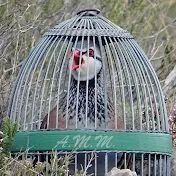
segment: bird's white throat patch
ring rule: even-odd
[[[84,55],[82,57],[84,61],[84,63],[79,66],[80,67],[74,70],[72,70],[72,74],[75,80],[85,81],[93,79],[95,76],[96,75],[98,74],[101,69],[102,65],[101,61],[97,60],[99,59],[95,59],[92,57],[88,57]],[[69,68],[72,69],[73,58],[69,60]]]

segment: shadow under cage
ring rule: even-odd
[[[129,33],[111,22],[99,14],[99,10],[93,9],[79,11],[76,16],[57,25],[44,34],[43,38],[39,42],[33,49],[25,61],[17,78],[13,88],[9,105],[9,116],[12,122],[18,121],[18,132],[15,138],[13,153],[28,150],[28,156],[35,159],[50,162],[52,151],[56,149],[58,157],[72,155],[73,159],[65,175],[74,174],[81,168],[87,173],[93,173],[97,176],[102,176],[106,174],[114,167],[131,169],[141,176],[170,176],[170,158],[172,146],[171,137],[169,134],[165,104],[161,88],[158,79],[154,70],[146,55]],[[89,160],[93,154],[92,160]]]

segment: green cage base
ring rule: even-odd
[[[81,151],[120,151],[148,153],[157,153],[171,155],[172,151],[172,138],[170,134],[160,133],[133,132],[109,131],[94,131],[72,130],[65,130],[61,131],[25,131],[27,132],[22,131],[18,132],[14,140],[14,144],[12,152],[20,152],[26,151],[30,152],[37,151],[49,151],[53,150],[68,151],[74,151],[72,150]]]

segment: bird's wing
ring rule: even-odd
[[[52,110],[51,110],[49,114],[46,114],[46,115],[42,121],[42,123],[40,127],[40,129],[55,128],[65,128],[65,120],[64,116],[65,112],[63,112],[66,101],[67,93],[64,92],[64,93],[60,95],[59,101],[59,105],[56,104]],[[58,125],[57,127],[56,123],[57,117],[56,119],[57,114],[58,113]],[[58,109],[58,112],[57,111]],[[48,119],[49,117],[49,120]],[[49,122],[49,125],[48,123]]]

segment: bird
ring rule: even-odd
[[[66,118],[68,118],[68,128],[76,128],[76,118],[77,120],[77,129],[85,129],[83,128],[91,129],[114,129],[115,127],[114,108],[111,96],[109,91],[107,94],[107,118],[105,111],[105,91],[103,69],[102,65],[103,65],[99,46],[92,41],[89,41],[89,49],[87,46],[88,41],[86,40],[83,43],[80,39],[77,43],[76,47],[72,47],[72,48],[68,56],[69,62],[69,68],[71,72],[71,77],[69,95],[66,92],[60,99],[59,107],[55,106],[50,113],[45,116],[43,120],[40,129],[62,128],[66,128]],[[117,129],[123,129],[122,124],[122,119],[118,118]],[[97,119],[95,120],[95,93],[97,93],[97,112],[96,110]],[[58,128],[56,125],[56,121],[57,107],[58,109]],[[79,81],[79,93],[77,98],[77,88]],[[88,99],[87,102],[87,113],[86,110],[86,99]],[[88,80],[88,90],[86,90],[87,82]],[[68,101],[68,105],[67,102],[67,96],[69,96]],[[86,114],[88,118],[86,123]],[[76,107],[77,109],[77,118],[76,115]],[[95,121],[97,123],[95,128]],[[88,97],[85,97],[87,93]],[[78,100],[78,105],[76,104]],[[68,108],[68,113],[66,112]],[[81,45],[83,44],[83,48]]]
[[[100,47],[97,41],[95,43],[91,40],[85,39],[84,41],[78,40],[77,44],[72,47],[68,56],[68,60],[69,70],[71,74],[70,85],[69,92],[63,94],[60,99],[59,108],[57,105],[52,109],[50,113],[45,116],[41,124],[40,129],[66,128],[66,122],[67,124],[67,128],[72,129],[93,129],[100,130],[115,129],[115,125],[119,131],[124,129],[123,120],[119,117],[117,120],[117,126],[115,123],[115,112],[113,103],[112,98],[112,92],[109,90],[107,90],[107,101],[105,101],[105,82],[104,76],[105,72],[103,69],[103,59],[100,51]],[[129,153],[125,155],[126,154],[122,152],[118,152],[118,159],[117,168],[119,165],[119,169],[131,169],[131,156]],[[82,164],[85,160],[83,155],[78,155],[78,160],[77,164]],[[115,158],[107,164],[112,168],[115,166]],[[102,175],[102,166],[106,162],[102,162],[98,167],[100,175]],[[105,154],[100,152],[97,156],[103,161]],[[56,126],[56,116],[58,113],[58,126]],[[111,158],[115,156],[115,153],[108,154]],[[97,112],[95,106],[95,102],[97,102]],[[105,111],[107,105],[107,115]],[[87,102],[87,111],[86,108],[86,100]],[[95,101],[95,94],[96,98],[97,101]],[[126,158],[126,161],[123,160]]]

